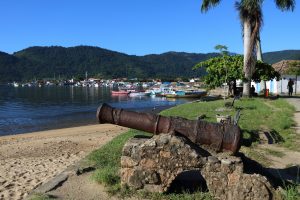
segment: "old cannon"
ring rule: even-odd
[[[142,113],[120,109],[114,108],[104,103],[98,108],[97,113],[97,118],[99,121],[99,123],[109,123],[131,128],[156,134],[165,133],[171,133],[180,134],[188,138],[189,140],[198,145],[206,145],[218,152],[223,151],[230,151],[234,154],[238,151],[241,145],[241,133],[239,127],[235,125],[231,124],[212,123],[201,120],[189,120],[184,118],[178,117],[168,117],[154,114],[146,113]]]

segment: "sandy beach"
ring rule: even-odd
[[[30,191],[66,169],[69,166],[80,160],[92,151],[100,147],[121,133],[126,131],[127,129],[122,127],[108,124],[101,125],[92,125],[70,128],[61,129],[38,132],[16,135],[0,137],[0,199],[24,199]]]

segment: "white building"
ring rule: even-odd
[[[269,89],[269,93],[276,95],[288,94],[288,89],[287,85],[290,78],[294,81],[294,85],[293,90],[294,90],[294,94],[300,94],[300,75],[288,75],[287,72],[290,63],[295,62],[299,63],[299,66],[296,66],[300,68],[300,61],[298,60],[283,60],[279,62],[272,65],[273,68],[281,74],[281,79],[278,81],[275,79],[266,82],[266,89]],[[257,83],[253,82],[250,84],[255,86],[255,92],[259,93],[260,92],[262,87],[262,83]]]

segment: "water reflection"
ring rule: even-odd
[[[97,88],[91,87],[21,87],[16,88],[5,86],[0,86],[0,135],[16,134],[57,128],[83,125],[97,123],[95,116],[97,108],[101,103],[105,102],[115,107],[129,109],[139,111],[143,111],[150,110],[154,108],[174,106],[188,101],[184,99],[176,100],[172,100],[156,97],[135,97],[133,98],[126,95],[112,96],[109,88],[101,87]]]

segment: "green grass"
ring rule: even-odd
[[[56,198],[52,198],[45,194],[34,194],[34,196],[33,194],[31,198],[30,196],[30,200],[53,200]]]
[[[257,151],[256,145],[250,147],[246,147],[242,146],[240,150],[242,152],[248,157],[256,161],[262,165],[266,167],[269,167],[272,163],[268,156],[261,152],[262,151]]]
[[[122,149],[125,143],[128,139],[133,137],[137,135],[151,135],[148,133],[146,133],[134,130],[131,130],[126,133],[122,134],[118,136],[108,143],[99,149],[94,151],[90,154],[89,154],[87,158],[88,162],[96,168],[96,170],[92,178],[98,182],[108,186],[113,186],[119,183],[120,181],[119,175],[118,172],[120,168],[120,161]]]
[[[198,116],[205,115],[205,120],[212,122],[216,122],[216,114],[230,115],[234,116],[238,108],[242,111],[239,122],[244,138],[252,140],[252,146],[242,148],[243,152],[248,156],[267,166],[271,163],[266,156],[261,152],[256,151],[256,145],[258,141],[258,137],[257,132],[262,129],[271,131],[273,135],[279,138],[281,144],[290,148],[297,148],[297,144],[294,144],[292,136],[294,132],[290,127],[294,124],[293,119],[294,108],[288,104],[285,100],[280,99],[274,100],[269,100],[257,98],[255,99],[243,99],[235,102],[234,108],[230,109],[226,109],[222,112],[216,110],[224,107],[225,101],[221,100],[209,102],[198,102],[185,104],[164,111],[160,114],[167,116],[179,116],[191,119],[197,119]],[[132,130],[118,136],[108,143],[99,149],[93,152],[87,157],[88,162],[97,168],[92,177],[94,180],[107,186],[108,192],[113,195],[118,195],[124,197],[135,195],[143,199],[153,199],[157,200],[168,199],[172,200],[183,199],[212,199],[211,195],[207,193],[198,192],[191,194],[184,192],[181,194],[164,194],[140,192],[131,190],[128,188],[120,186],[120,178],[119,174],[120,166],[120,160],[122,149],[127,140],[137,135],[151,135],[140,131]],[[288,199],[292,199],[294,189],[286,188]],[[267,152],[274,155],[283,156],[277,152]]]
[[[269,154],[273,156],[281,158],[282,157],[286,154],[280,151],[277,151],[269,149],[264,149],[267,153],[268,154]]]
[[[264,128],[271,132],[278,137],[283,146],[293,149],[299,149],[298,145],[293,143],[293,134],[294,132],[291,128],[294,124],[293,118],[294,108],[284,100],[282,99],[271,100],[259,98],[254,98],[250,99],[242,99],[234,102],[234,107],[230,110],[226,109],[222,112],[215,110],[224,107],[225,102],[230,102],[230,100],[221,100],[209,102],[198,102],[185,104],[163,111],[162,114],[166,116],[181,116],[190,119],[196,119],[202,115],[206,116],[205,120],[212,122],[216,122],[216,114],[236,116],[235,115],[238,109],[241,110],[240,114],[239,125],[243,133],[243,137],[247,139],[251,138],[254,143],[258,140],[258,131]]]
[[[138,196],[143,199],[160,200],[213,200],[213,198],[209,193],[197,192],[192,193],[186,192],[181,193],[183,194],[170,194],[152,193],[144,192],[140,192],[139,191]]]
[[[300,199],[300,195],[299,191],[300,189],[298,184],[298,186],[296,185],[291,185],[293,186],[288,186],[284,189],[283,194],[283,199],[286,200],[298,200]]]

